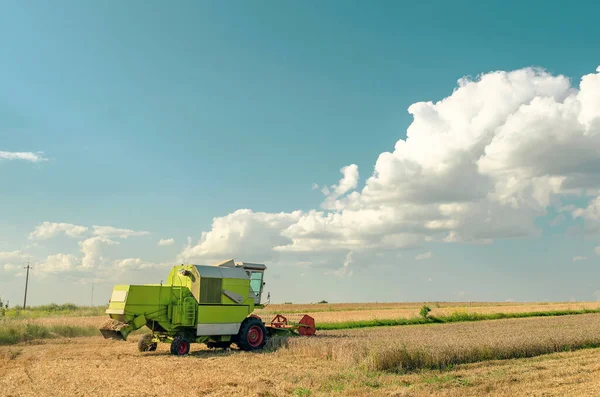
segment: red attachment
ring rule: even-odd
[[[286,317],[280,314],[278,314],[272,319],[271,324],[271,326],[277,328],[288,328],[288,321]]]
[[[306,336],[311,336],[315,334],[316,330],[315,321],[312,317],[308,315],[304,315],[300,321],[298,323],[303,325],[298,328],[298,331],[301,335]]]
[[[304,336],[310,336],[314,335],[316,331],[315,320],[311,316],[307,315],[303,315],[298,322],[296,315],[291,315],[294,319],[291,323],[287,317],[281,314],[277,314],[271,321],[269,327],[281,329],[288,329],[292,332],[297,333]]]

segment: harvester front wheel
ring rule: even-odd
[[[241,350],[249,351],[262,349],[266,343],[268,338],[266,327],[262,321],[255,317],[247,317],[241,325],[240,329],[235,341],[238,346]]]
[[[151,334],[145,334],[139,339],[138,344],[138,349],[140,352],[151,351],[155,351],[157,347],[157,343],[153,341],[153,335]]]
[[[171,344],[170,350],[171,354],[176,355],[185,355],[189,353],[190,349],[190,342],[185,338],[180,336],[176,336],[178,337],[175,337]]]

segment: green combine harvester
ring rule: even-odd
[[[308,336],[315,334],[315,323],[313,318],[302,314],[298,322],[292,322],[279,313],[268,324],[252,312],[256,309],[265,307],[261,302],[264,285],[263,277],[266,266],[262,264],[248,263],[235,263],[232,259],[215,265],[177,265],[172,268],[165,283],[144,285],[115,285],[107,311],[110,319],[99,328],[105,338],[124,340],[134,331],[145,326],[151,330],[151,334],[144,334],[137,343],[140,351],[155,351],[159,342],[171,343],[170,351],[174,355],[184,355],[189,353],[191,343],[203,343],[212,348],[228,348],[233,342],[242,350],[250,351],[262,349],[272,334],[296,334]]]

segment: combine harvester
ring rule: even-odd
[[[130,333],[145,326],[151,330],[151,334],[145,334],[139,339],[138,347],[140,351],[155,351],[159,342],[171,343],[170,352],[174,355],[184,355],[190,352],[190,343],[203,343],[212,348],[228,348],[233,342],[242,350],[250,351],[262,349],[271,335],[279,334],[286,335],[297,334],[307,336],[315,335],[315,319],[305,314],[297,321],[291,321],[279,313],[267,324],[261,318],[253,313],[254,309],[266,307],[260,303],[264,285],[263,278],[266,265],[249,263],[235,263],[232,259],[224,262],[209,266],[191,265],[180,265],[172,267],[165,284],[133,285],[115,285],[107,311],[110,319],[99,328],[104,338],[126,340]]]

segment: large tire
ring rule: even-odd
[[[236,344],[241,350],[252,351],[263,349],[268,339],[268,336],[266,328],[263,322],[259,318],[253,317],[247,317],[242,323],[239,331],[235,339]]]
[[[171,344],[170,350],[171,354],[180,356],[188,354],[190,350],[190,342],[185,338],[181,336],[176,336],[178,337],[175,337]]]
[[[139,339],[138,344],[138,350],[141,352],[151,351],[155,351],[157,347],[157,343],[152,341],[154,335],[150,334],[145,334]]]

